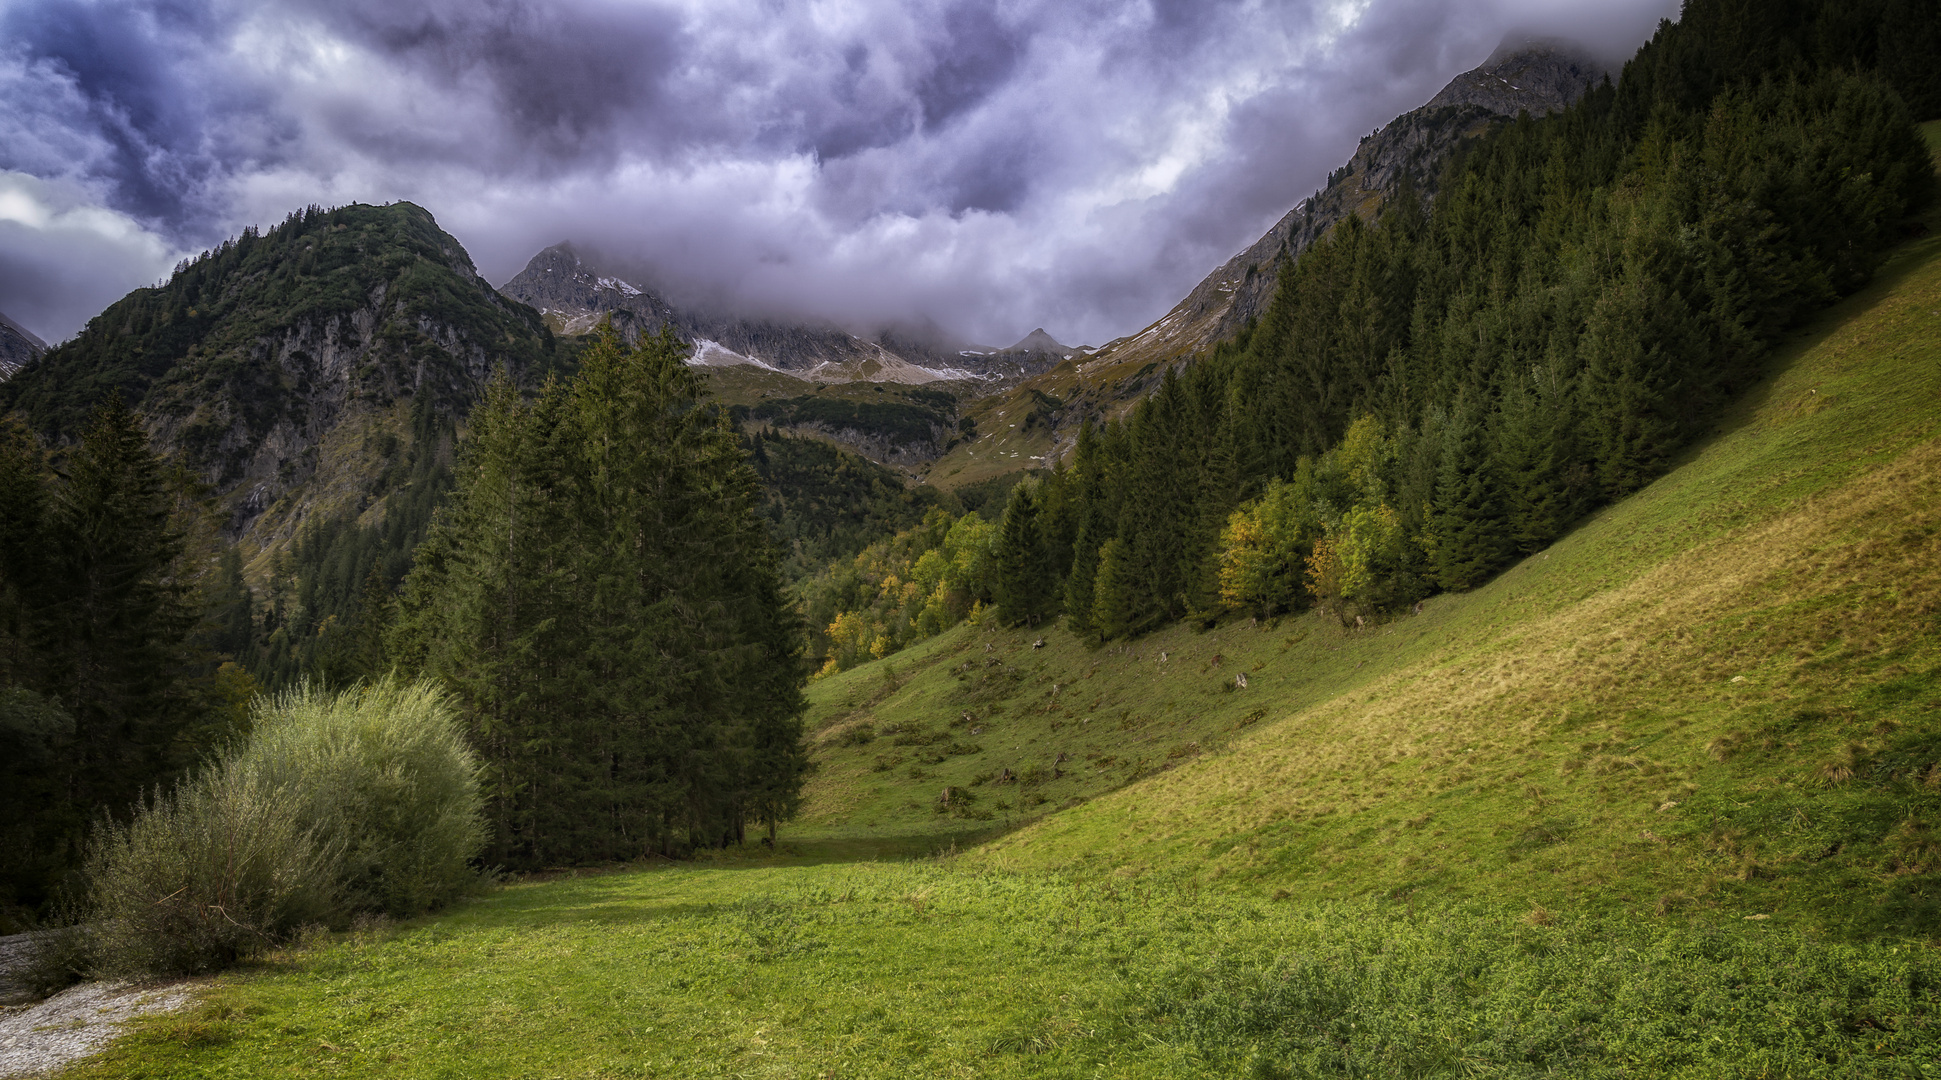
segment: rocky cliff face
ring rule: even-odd
[[[46,350],[45,342],[0,312],[0,381],[4,381],[37,358]]]
[[[1069,350],[1046,351],[1032,337],[1008,350],[953,343],[936,334],[895,327],[864,338],[835,327],[786,322],[675,306],[566,242],[537,253],[521,273],[500,287],[502,294],[538,309],[557,333],[583,335],[609,316],[624,335],[651,334],[668,325],[695,349],[693,363],[714,366],[753,364],[809,381],[919,384],[954,381],[1012,382],[1055,366]]]
[[[478,276],[462,247],[417,206],[401,204],[306,212],[259,236],[253,231],[183,266],[160,288],[137,290],[93,319],[83,332],[0,386],[0,409],[17,410],[55,443],[75,438],[102,394],[115,388],[144,416],[156,447],[179,454],[211,486],[227,513],[229,533],[264,546],[286,539],[305,517],[318,512],[359,512],[386,495],[384,451],[412,406],[461,418],[496,370],[522,377],[546,368],[555,358],[555,341],[536,311],[502,297]]]

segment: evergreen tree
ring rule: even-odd
[[[1503,563],[1510,548],[1501,483],[1490,447],[1482,406],[1473,396],[1459,401],[1444,442],[1442,459],[1438,469],[1433,525],[1436,582],[1445,589],[1464,590],[1480,584]]]
[[[808,760],[801,744],[801,626],[782,594],[776,558],[756,510],[762,495],[743,446],[720,413],[704,405],[698,378],[684,362],[687,348],[667,332],[627,348],[608,324],[585,352],[572,382],[550,385],[528,404],[507,380],[494,385],[475,418],[450,512],[438,520],[406,585],[392,654],[441,675],[464,702],[489,771],[495,837],[490,856],[514,866],[613,858],[740,842],[750,821],[773,828],[795,811]]]
[[[38,444],[25,426],[10,418],[0,417],[0,686],[31,685],[40,678],[34,617],[48,582],[47,559],[51,553],[44,534],[47,497],[44,462]]]
[[[1013,488],[1001,523],[995,555],[996,570],[994,589],[1000,619],[1011,625],[1034,625],[1055,613],[1058,601],[1056,576],[1049,547],[1041,529],[1037,495],[1031,485],[1022,483]]]
[[[1567,396],[1558,387],[1541,385],[1539,372],[1509,371],[1494,432],[1494,453],[1503,487],[1505,523],[1509,540],[1520,552],[1531,553],[1546,547],[1575,515],[1565,474],[1570,444]]]
[[[125,814],[143,789],[161,781],[190,760],[194,748],[178,745],[177,736],[193,717],[196,704],[189,682],[193,672],[188,638],[196,616],[181,578],[182,535],[171,518],[173,499],[160,459],[149,449],[146,432],[116,394],[95,411],[46,507],[42,535],[46,549],[43,579],[30,590],[28,632],[38,656],[39,678],[35,690],[74,721],[72,749],[60,760],[56,778],[67,861],[77,858],[85,821],[100,810]]]
[[[210,597],[211,645],[216,652],[234,660],[251,657],[256,646],[254,597],[246,581],[240,551],[233,545],[222,548],[217,578]]]
[[[1064,607],[1068,614],[1067,627],[1081,637],[1093,632],[1092,616],[1099,549],[1105,538],[1102,534],[1109,528],[1098,438],[1089,417],[1082,425],[1075,444],[1070,474],[1071,500],[1075,525],[1070,568],[1065,584]]]
[[[1129,571],[1126,565],[1126,542],[1115,537],[1099,548],[1092,613],[1089,621],[1095,634],[1100,640],[1110,640],[1127,636],[1134,631],[1135,610]]]
[[[1941,119],[1941,66],[1934,61],[1941,53],[1941,4],[1934,0],[1886,0],[1878,22],[1878,54],[1881,73],[1899,94],[1916,120]]]

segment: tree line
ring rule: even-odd
[[[150,450],[146,431],[117,394],[95,408],[77,443],[53,457],[18,420],[0,420],[0,917],[15,905],[30,907],[46,902],[80,863],[90,828],[104,807],[125,813],[145,789],[191,764],[202,751],[239,730],[255,686],[245,671],[216,653],[208,599],[218,543],[197,481]]]

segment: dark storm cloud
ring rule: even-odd
[[[227,95],[220,72],[198,76],[177,63],[178,56],[200,52],[200,43],[218,30],[206,6],[192,3],[61,3],[10,7],[0,23],[0,39],[14,44],[17,57],[68,81],[85,104],[87,127],[101,151],[92,161],[70,163],[108,192],[110,205],[138,218],[177,225],[206,222],[210,208],[200,201],[209,181],[222,170],[220,149],[212,144],[211,129],[220,125],[220,115],[250,104]],[[8,146],[0,145],[0,168],[23,168]]]
[[[914,86],[926,129],[942,128],[960,114],[980,104],[1011,77],[1024,49],[1018,35],[1000,23],[989,9],[978,3],[960,3],[944,9],[942,20],[943,39],[936,50],[929,69]]]
[[[487,93],[519,151],[541,162],[571,164],[589,156],[606,160],[619,152],[621,133],[657,135],[647,145],[664,146],[694,117],[685,109],[664,100],[660,83],[675,67],[682,47],[680,23],[674,12],[651,6],[492,3],[457,5],[382,2],[359,4],[318,3],[311,10],[348,39],[371,47],[392,62],[422,73],[446,93]]]
[[[1012,340],[1041,323],[1063,340],[1097,340],[1137,330],[1319,184],[1369,130],[1426,99],[1513,29],[1578,36],[1614,54],[1628,53],[1677,0],[1011,0],[871,0],[786,3],[770,0],[0,0],[0,308],[51,340],[74,332],[81,309],[246,224],[275,222],[296,205],[409,198],[430,208],[494,281],[512,276],[535,250],[568,237],[628,259],[671,291],[769,313],[823,316],[855,326],[925,319],[984,340]],[[69,286],[61,303],[30,282],[35,265]]]

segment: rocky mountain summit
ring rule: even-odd
[[[1423,108],[1475,106],[1508,118],[1525,111],[1536,117],[1563,110],[1587,89],[1613,73],[1609,66],[1570,41],[1548,38],[1508,39],[1481,66],[1456,77]]]
[[[264,548],[288,539],[303,519],[318,514],[357,514],[375,506],[402,480],[390,466],[413,411],[451,421],[463,416],[498,370],[527,379],[555,360],[555,340],[534,310],[503,297],[478,275],[462,246],[415,204],[309,209],[260,234],[254,229],[183,265],[163,285],[134,291],[91,320],[83,332],[0,384],[0,411],[18,411],[52,443],[77,439],[93,406],[112,388],[143,416],[156,448],[177,453],[217,495],[227,515],[227,532]]]
[[[668,325],[695,350],[691,363],[709,366],[753,365],[807,381],[831,383],[864,382],[915,384],[961,380],[1012,381],[1048,370],[1071,352],[1040,331],[1006,350],[951,342],[940,332],[891,327],[865,338],[836,327],[676,306],[595,255],[564,241],[537,253],[520,273],[499,288],[504,295],[538,309],[558,334],[584,334],[609,317],[626,337],[656,333]]]
[[[47,347],[42,340],[0,312],[0,381],[4,381],[45,352]]]

